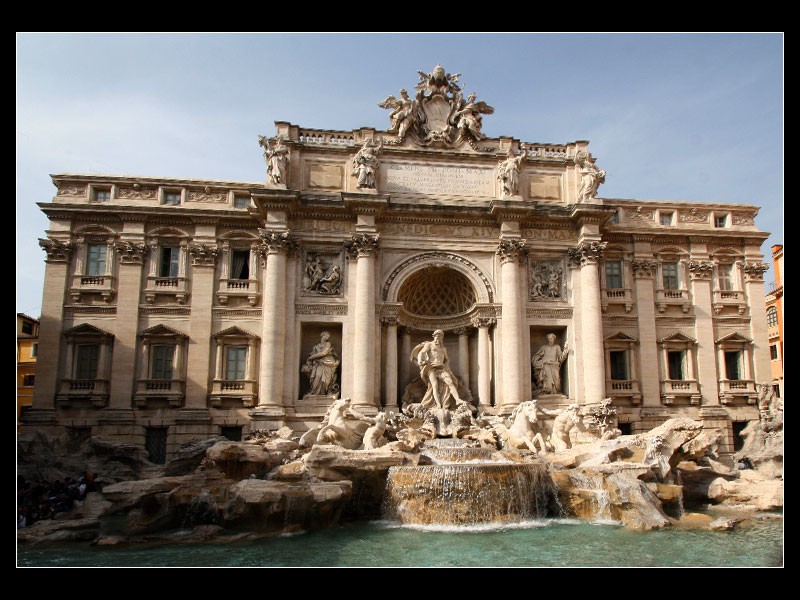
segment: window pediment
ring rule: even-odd
[[[658,340],[660,344],[668,342],[687,343],[696,344],[698,340],[678,331],[676,331]]]

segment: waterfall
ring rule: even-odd
[[[573,491],[579,495],[588,498],[590,502],[590,513],[582,516],[593,517],[595,520],[602,521],[614,520],[610,511],[610,497],[608,491],[604,488],[602,475],[598,473],[588,473],[583,471],[573,470],[569,472],[569,477],[573,485]]]

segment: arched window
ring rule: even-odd
[[[767,311],[767,319],[769,327],[775,327],[778,325],[777,310],[775,307],[770,307]]]

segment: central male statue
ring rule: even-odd
[[[457,390],[455,377],[450,369],[448,354],[443,342],[444,334],[442,330],[435,330],[433,334],[433,340],[417,345],[411,353],[411,360],[419,366],[421,379],[427,384],[427,390],[421,402],[423,407],[429,408],[435,403],[436,407],[452,409],[456,407],[456,403],[462,402]]]

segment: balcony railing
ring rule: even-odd
[[[602,309],[605,313],[609,305],[619,304],[620,305],[624,305],[626,312],[631,312],[633,305],[632,290],[625,288],[619,288],[609,289],[607,288],[603,290],[601,298]]]
[[[743,315],[747,307],[744,296],[744,292],[732,290],[713,290],[713,308],[716,314],[718,314],[726,307],[735,307],[739,315]]]
[[[137,407],[143,408],[147,406],[148,402],[154,400],[167,400],[171,407],[179,407],[183,405],[184,397],[184,381],[180,380],[148,379],[139,379],[137,382],[136,391],[134,395]]]
[[[168,277],[148,276],[144,292],[145,301],[150,304],[155,303],[156,297],[161,295],[170,296],[174,296],[176,301],[180,304],[184,304],[188,298],[189,280],[185,277]]]
[[[226,305],[231,297],[246,297],[251,306],[257,306],[259,298],[259,287],[257,279],[221,279],[217,293],[217,300],[222,305]]]
[[[669,405],[674,403],[676,400],[689,401],[690,404],[699,405],[701,400],[699,385],[698,380],[665,380],[661,382],[661,397],[662,403]]]
[[[212,390],[209,396],[212,407],[222,407],[224,400],[233,400],[241,402],[241,406],[250,407],[255,405],[257,396],[257,382],[254,380],[214,380],[212,384]]]
[[[114,279],[112,275],[75,275],[72,281],[72,285],[70,289],[70,296],[73,303],[80,303],[83,295],[99,294],[106,303],[113,297],[114,291],[113,287]]]
[[[93,407],[103,407],[107,404],[108,398],[108,381],[104,379],[70,379],[61,379],[57,399],[58,403],[62,406],[67,407],[76,402],[80,402],[89,401]]]
[[[631,404],[638,404],[641,400],[641,394],[638,381],[634,380],[606,380],[606,396],[615,399],[619,399],[628,398]]]
[[[754,380],[734,380],[725,379],[719,380],[720,402],[723,404],[728,404],[737,400],[744,401],[748,404],[754,404],[757,402],[758,394]]]
[[[688,290],[678,289],[656,289],[656,305],[659,312],[664,313],[669,305],[676,305],[681,307],[683,312],[686,313],[689,311],[691,305]]]

